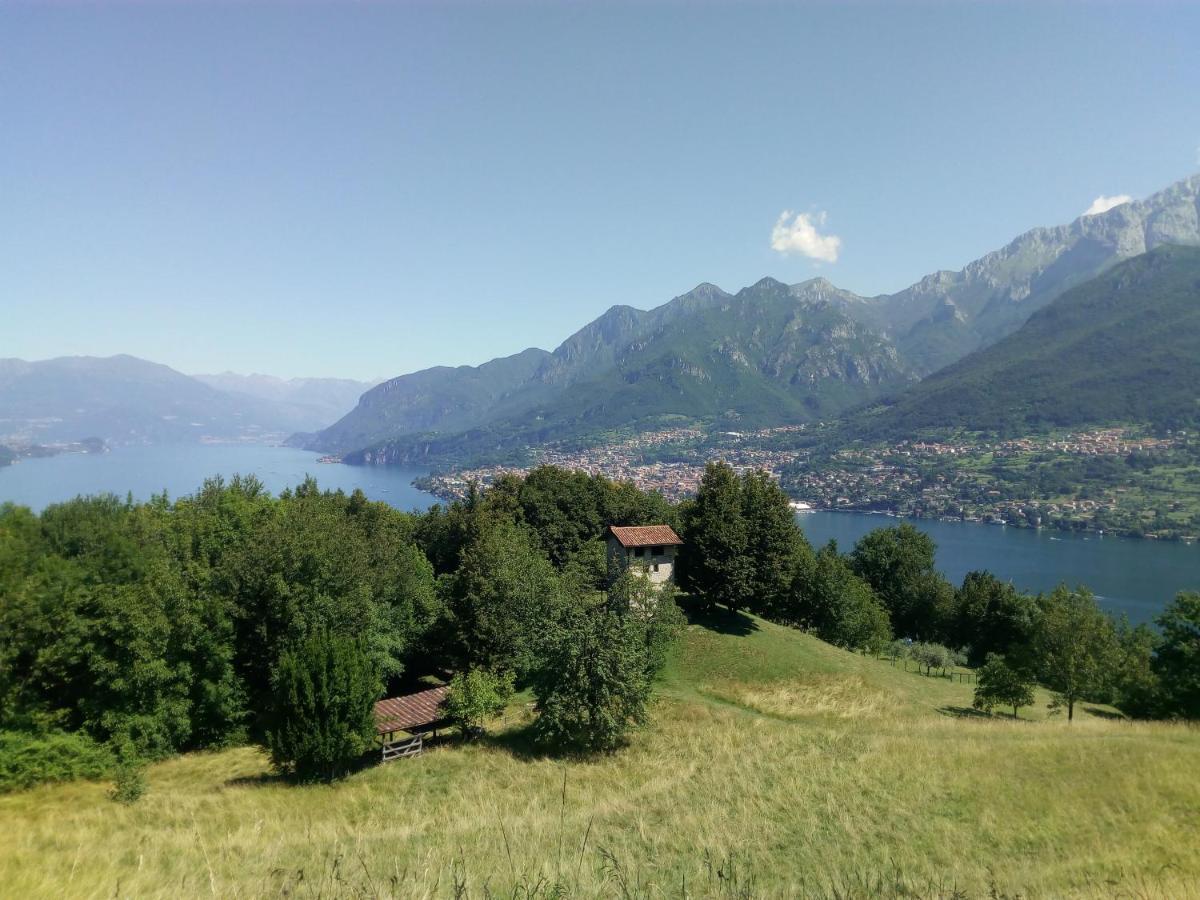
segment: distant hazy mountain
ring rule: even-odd
[[[1020,329],[994,345],[974,353],[922,381],[890,404],[852,423],[865,436],[900,437],[930,428],[961,427],[1021,434],[1040,428],[1144,421],[1166,426],[1193,425],[1200,420],[1200,248],[1164,246],[1117,265],[1091,281],[1073,288],[1030,317]]]
[[[307,446],[360,459],[410,461],[449,454],[501,452],[540,441],[581,437],[601,429],[650,423],[668,415],[759,425],[832,417],[879,393],[896,389],[1007,336],[1062,293],[1126,259],[1163,244],[1200,245],[1200,176],[1193,176],[1149,198],[1053,228],[1036,228],[957,272],[939,272],[894,295],[863,298],[819,278],[788,287],[768,278],[733,295],[707,283],[651,311],[616,305],[550,352],[534,349],[476,367],[434,368],[392,379],[366,393],[352,413],[319,434],[303,438]]]
[[[360,397],[373,383],[347,379],[325,378],[302,378],[284,379],[262,374],[241,375],[230,372],[215,374],[196,374],[193,378],[226,393],[243,395],[271,403],[280,415],[286,417],[293,430],[314,431],[332,424],[354,409]]]
[[[95,436],[113,444],[189,441],[205,439],[242,440],[278,440],[297,429],[321,423],[312,410],[293,403],[219,389],[160,364],[124,355],[105,358],[68,357],[32,362],[15,359],[0,359],[0,443],[18,444],[75,441]],[[343,399],[342,411],[353,405],[353,399]],[[326,422],[338,414],[332,409]]]

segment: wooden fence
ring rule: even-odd
[[[972,684],[976,683],[976,675],[972,672],[961,672],[950,670],[942,670],[931,674],[932,677],[943,677],[953,681]],[[907,667],[909,659],[902,657],[893,657],[881,656],[877,658],[889,661],[892,666],[902,665],[904,671],[909,671]],[[923,666],[914,660],[914,671],[920,674],[926,674]]]
[[[401,758],[420,755],[423,750],[423,735],[417,735],[389,741],[385,740],[382,745],[382,760],[385,762]]]

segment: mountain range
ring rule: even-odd
[[[732,294],[706,282],[650,311],[618,304],[549,351],[533,348],[477,366],[433,367],[372,385],[343,379],[280,379],[262,375],[189,375],[132,356],[62,358],[42,361],[0,360],[0,444],[47,443],[97,438],[116,444],[190,440],[278,440],[341,456],[350,462],[405,463],[510,457],[543,442],[578,443],[675,422],[696,422],[737,429],[846,418],[846,436],[901,435],[918,428],[952,426],[1011,430],[1123,415],[1163,421],[1190,420],[1198,391],[1189,354],[1196,343],[1189,312],[1191,254],[1158,248],[1200,246],[1200,178],[1198,174],[1149,197],[1056,227],[1034,229],[961,269],[934,273],[896,294],[862,297],[820,278],[789,285],[767,277]]]
[[[295,431],[317,429],[350,409],[368,384],[334,379],[299,379],[289,382],[257,376],[188,376],[169,367],[127,355],[108,357],[67,357],[31,362],[18,359],[0,359],[0,443],[19,444],[70,442],[97,437],[111,444],[149,443],[200,440],[277,440]]]
[[[856,414],[847,425],[859,436],[900,438],[931,428],[960,428],[1018,435],[1048,428],[1112,422],[1148,422],[1163,426],[1192,426],[1200,417],[1200,248],[1164,245],[1121,263],[1065,293],[1034,314],[1016,332],[934,374],[876,409]]]
[[[637,429],[680,418],[744,427],[830,419],[898,393],[937,372],[1008,337],[1057,298],[1121,262],[1165,245],[1200,246],[1200,178],[1197,174],[1153,195],[1058,227],[1033,229],[957,271],[935,272],[897,294],[862,297],[819,278],[788,286],[769,277],[732,295],[708,283],[649,311],[616,305],[551,351],[534,348],[475,367],[437,367],[390,379],[369,390],[345,417],[317,434],[296,436],[295,444],[344,456],[348,461],[397,463],[504,455],[546,440],[589,440],[615,429]]]

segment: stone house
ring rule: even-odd
[[[608,571],[614,577],[626,568],[633,567],[641,569],[652,582],[658,584],[674,581],[674,565],[677,548],[684,543],[669,525],[648,525],[644,526],[610,526],[607,538]]]

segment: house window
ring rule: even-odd
[[[663,552],[663,547],[653,547],[651,551],[653,556],[661,556]]]
[[[645,547],[637,547],[634,552],[636,557],[643,557],[645,554]]]
[[[652,567],[654,572],[658,572],[659,570],[659,563],[655,562]]]

